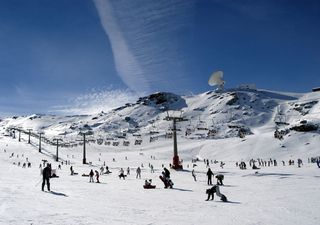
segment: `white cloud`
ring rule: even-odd
[[[51,112],[55,113],[71,115],[75,115],[94,114],[103,111],[105,112],[117,107],[122,106],[127,103],[134,103],[139,97],[144,94],[139,95],[135,92],[128,90],[119,90],[114,89],[114,90],[109,89],[107,90],[93,90],[89,93],[87,93],[70,100],[70,104],[63,106],[56,106],[52,108]]]
[[[194,0],[177,0],[173,1],[169,0],[156,1],[144,0],[134,0],[136,1],[124,0],[111,1],[107,0],[93,0],[99,14],[100,20],[106,34],[109,38],[118,74],[124,82],[131,90],[141,92],[139,91],[148,92],[155,89],[176,89],[177,85],[172,81],[172,77],[180,81],[187,72],[182,70],[185,57],[183,54],[179,37],[182,31],[192,20],[192,16]]]

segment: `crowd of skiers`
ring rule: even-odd
[[[207,185],[212,187],[208,189],[207,188],[206,193],[208,196],[207,200],[214,199],[214,194],[220,197],[222,201],[228,201],[225,195],[221,194],[219,186],[223,186],[224,175],[220,173],[215,175],[211,169],[209,164],[215,164],[219,163],[218,161],[214,160],[204,159],[203,161],[208,169],[206,173],[207,179]],[[51,164],[44,160],[42,165],[41,163],[39,167],[42,175],[42,183],[41,188],[43,192],[45,187],[46,185],[49,192],[50,190],[50,178],[56,177],[56,175],[51,167]],[[100,168],[100,172],[97,170],[91,169],[88,175],[82,174],[89,177],[89,183],[100,183],[99,179],[101,175],[113,173],[108,169],[110,168],[104,164]],[[275,166],[279,166],[276,159],[263,160],[259,158],[257,159],[250,159],[248,163],[252,169],[261,169],[258,167]],[[170,176],[170,171],[162,164],[163,171],[159,177],[164,183],[164,188],[173,188],[173,183]],[[120,180],[122,178],[124,179],[129,176],[132,169],[128,166],[126,169],[120,168],[118,176]],[[135,170],[136,174],[135,175],[136,179],[141,179],[141,168],[144,167],[142,163],[140,168],[139,165]],[[152,179],[145,179],[144,188],[155,188],[155,185],[151,185]],[[241,163],[236,162],[236,166],[242,169],[247,169],[247,164],[243,161],[239,162]],[[26,157],[25,160],[27,161],[22,164],[22,167],[31,167],[31,164]],[[297,167],[300,167],[304,164],[300,158],[296,160]],[[196,173],[194,169],[192,169],[191,174],[194,180],[197,181],[197,177]],[[70,166],[70,176],[78,174],[74,172],[73,166]],[[155,173],[153,165],[149,163],[150,173]],[[318,164],[317,165],[320,169],[320,158],[316,158],[317,159],[312,161]],[[288,161],[288,165],[295,165],[295,161],[291,159]],[[15,155],[14,153],[11,153],[10,158],[19,158],[19,155]],[[197,166],[196,164],[199,160],[192,160],[193,167]],[[220,161],[220,166],[222,169],[225,164],[224,162]],[[63,162],[60,162],[57,169],[61,169],[61,165],[63,165]],[[65,164],[70,165],[70,161],[66,161]],[[213,183],[214,176],[216,179],[216,183]],[[282,161],[282,165],[285,166],[285,161]],[[24,158],[23,153],[20,158]],[[20,162],[18,162],[17,166],[20,166]],[[308,160],[309,164],[311,161],[309,158]],[[115,160],[113,157],[113,163]],[[6,153],[6,150],[3,151]]]
[[[249,167],[253,169],[259,169],[262,167],[278,166],[278,163],[276,159],[274,159],[264,160],[259,158],[257,159],[250,159],[249,162]],[[241,169],[247,169],[247,164],[243,161],[239,162],[241,163],[237,162],[236,163],[235,165]],[[300,167],[304,164],[303,163],[302,159],[298,158],[296,162],[297,162],[297,166]],[[290,166],[295,165],[295,161],[293,159],[289,159],[288,161],[288,165]],[[286,163],[283,159],[282,162],[282,166],[286,166]],[[308,162],[310,163],[310,161],[308,158]]]

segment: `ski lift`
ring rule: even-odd
[[[158,140],[158,137],[154,136],[150,136],[150,143],[155,141]]]
[[[99,137],[96,141],[96,142],[98,145],[102,145],[104,143],[104,139],[101,137]]]
[[[165,137],[165,138],[170,139],[172,139],[173,135],[173,133],[171,132],[166,132]]]
[[[159,132],[154,124],[154,121],[152,121],[152,125],[150,130],[149,133],[150,135],[159,134]]]
[[[212,138],[213,137],[217,134],[217,130],[213,129],[210,129],[207,134],[208,138]]]
[[[142,143],[142,139],[136,139],[135,141],[135,145],[141,145]]]
[[[111,144],[116,147],[117,146],[119,146],[119,141],[115,141]]]
[[[199,120],[198,124],[197,125],[197,130],[208,130],[207,123],[204,121]]]

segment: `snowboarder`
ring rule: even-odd
[[[43,177],[42,187],[42,191],[44,191],[45,182],[47,184],[47,188],[49,192],[50,190],[50,181],[49,181],[51,177],[51,164],[48,163],[45,168],[44,168],[42,173]]]
[[[194,179],[194,181],[197,181],[196,178],[195,172],[193,168],[192,173],[192,175]]]
[[[136,180],[139,176],[139,179],[141,179],[141,170],[139,166],[136,170]]]
[[[164,168],[164,174],[165,178],[170,178],[170,172],[165,166]]]
[[[74,171],[72,166],[70,166],[70,169],[71,175],[74,175]]]
[[[89,174],[90,179],[89,182],[94,182],[94,178],[93,180],[94,173],[92,169],[91,170]]]
[[[220,190],[218,185],[215,185],[209,189],[206,190],[206,195],[207,193],[208,197],[206,200],[207,202],[210,198],[211,196],[211,200],[214,200],[214,194],[215,192],[217,196],[221,198],[220,199],[224,202],[228,201],[227,200],[226,196],[220,193]]]
[[[212,176],[214,175],[210,168],[208,168],[207,175],[208,179],[207,183],[208,185],[212,185]]]
[[[165,186],[164,188],[168,188],[168,187],[172,188],[174,184],[173,183],[169,177],[166,177],[164,170],[162,173],[162,177],[161,174],[159,177],[163,182]]]

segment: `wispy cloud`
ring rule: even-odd
[[[108,88],[107,90],[98,90],[92,89],[90,92],[69,100],[69,104],[62,106],[56,106],[51,109],[51,112],[55,113],[71,115],[78,114],[76,115],[90,114],[94,114],[103,111],[105,112],[117,107],[122,106],[127,103],[134,103],[143,93],[138,94],[133,92],[129,90],[125,90],[115,89]]]
[[[250,0],[239,1],[231,0],[212,0],[216,3],[222,5],[239,13],[243,16],[245,16],[255,20],[262,21],[273,19],[275,15],[279,15],[279,14],[283,13],[282,3],[281,1],[259,0],[252,1]]]
[[[98,12],[102,26],[110,41],[117,71],[119,75],[124,82],[131,90],[148,92],[157,88],[177,87],[170,79],[175,75],[178,80],[184,73],[182,64],[185,62],[180,43],[179,32],[192,22],[192,11],[195,0],[177,0],[173,1],[169,0],[156,1],[142,0],[134,0],[136,1],[124,0],[111,1],[107,0],[93,0]]]

